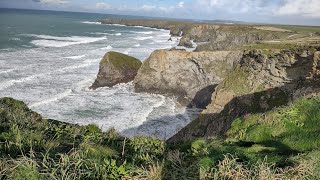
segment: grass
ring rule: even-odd
[[[238,140],[247,141],[275,147],[280,145],[297,152],[305,152],[320,148],[319,132],[320,132],[320,98],[314,98],[312,99],[301,99],[288,107],[279,108],[266,114],[258,114],[242,118],[236,119],[228,133],[230,138],[234,138]]]
[[[68,124],[44,119],[38,114],[32,111],[22,102],[9,98],[1,98],[0,103],[0,179],[127,179],[259,179],[263,178],[270,179],[320,179],[320,143],[319,139],[320,98],[309,99],[303,98],[295,102],[289,106],[275,109],[265,114],[254,114],[236,119],[225,137],[213,139],[199,139],[194,141],[172,145],[158,139],[144,137],[126,138],[122,137],[113,129],[107,132],[102,132],[96,125],[81,126]]]
[[[294,25],[296,26],[292,25],[273,25],[273,27],[275,27],[285,29],[292,31],[304,33],[311,33],[320,32],[320,26],[300,26]]]
[[[123,69],[127,68],[134,69],[139,69],[142,63],[141,61],[133,57],[120,53],[112,51],[111,51],[109,52],[108,52],[100,63],[101,64],[105,64],[109,62],[111,62],[116,68]]]
[[[246,93],[250,93],[251,89],[249,84],[248,83],[247,78],[249,77],[249,73],[243,70],[239,67],[236,67],[235,70],[228,74],[228,76],[223,80],[221,84],[219,84],[217,88],[218,88],[217,91],[221,89],[228,89],[232,90],[235,94],[240,95],[242,95]]]

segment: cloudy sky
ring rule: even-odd
[[[179,18],[192,19],[203,19],[207,20],[218,19],[268,23],[302,24],[315,25],[320,25],[320,0],[0,0],[0,7],[35,9],[61,10],[66,11],[94,12],[112,14],[139,15],[161,17]]]

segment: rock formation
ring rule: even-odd
[[[189,38],[187,38],[183,37],[180,41],[178,45],[179,46],[183,46],[187,48],[193,48],[193,44]]]
[[[308,47],[299,49],[289,50],[284,50],[276,52],[264,52],[260,50],[256,50],[245,52],[240,62],[234,69],[217,87],[212,96],[211,102],[198,118],[170,139],[169,142],[175,142],[183,140],[193,139],[199,137],[210,137],[223,135],[230,127],[232,121],[238,117],[245,116],[252,113],[265,112],[275,107],[285,105],[289,102],[302,96],[318,94],[320,91],[320,80],[319,76],[320,64],[320,52],[313,48]]]
[[[104,24],[120,24],[130,26],[143,26],[170,30],[170,34],[173,36],[180,36],[182,31],[183,36],[181,39],[179,44],[182,46],[189,47],[192,45],[191,40],[197,43],[201,42],[202,44],[197,47],[195,51],[229,50],[238,48],[246,44],[259,42],[265,40],[270,40],[277,39],[290,36],[294,33],[280,29],[276,31],[268,29],[263,26],[259,27],[259,26],[244,25],[236,24],[238,25],[214,24],[199,23],[193,22],[187,22],[168,20],[161,20],[129,19],[107,19],[99,21]]]
[[[142,62],[135,58],[116,52],[107,52],[103,58],[100,63],[99,71],[97,77],[95,81],[91,87],[93,89],[97,89],[97,88],[106,86],[111,87],[119,83],[126,83],[132,81],[136,75],[138,70],[141,66]]]
[[[178,96],[178,99],[182,104],[199,107],[204,107],[209,103],[212,92],[214,91],[215,85],[219,84],[223,79],[233,68],[233,64],[240,59],[242,53],[238,51],[202,52],[192,52],[178,51],[156,50],[150,56],[143,64],[139,70],[137,75],[134,81],[136,92],[144,92],[170,94]]]

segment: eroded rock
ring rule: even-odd
[[[211,102],[198,118],[179,132],[168,141],[175,142],[188,140],[200,137],[206,137],[223,136],[225,132],[229,129],[232,123],[236,118],[252,114],[266,112],[276,107],[287,105],[287,103],[303,96],[311,96],[320,92],[319,63],[319,51],[300,54],[301,50],[284,50],[275,54],[266,54],[258,50],[245,52],[240,62],[234,69],[217,87],[212,96]]]
[[[205,107],[210,101],[210,97],[216,85],[221,82],[226,75],[232,70],[234,62],[240,60],[241,55],[241,51],[200,52],[188,52],[178,51],[156,50],[150,56],[147,60],[145,60],[134,80],[135,88],[137,92],[144,92],[168,94],[178,96],[179,101],[184,105],[187,105],[199,107]]]
[[[100,63],[99,72],[95,81],[91,87],[93,89],[97,89],[97,88],[106,86],[111,87],[117,84],[122,83],[126,83],[132,81],[136,75],[138,70],[141,66],[142,62],[137,59],[121,53],[111,51],[111,52],[106,53]]]

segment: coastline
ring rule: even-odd
[[[307,33],[270,27],[197,23],[189,24],[161,21],[157,27],[171,28],[163,31],[144,30],[139,26],[120,27],[125,23],[132,24],[132,20],[121,20],[122,24],[107,26],[101,26],[91,22],[81,26],[91,32],[96,28],[93,36],[110,35],[104,40],[67,46],[55,47],[63,37],[59,34],[35,36],[41,45],[52,46],[23,51],[27,54],[6,54],[0,57],[0,63],[5,65],[9,64],[8,68],[0,68],[0,83],[4,79],[10,87],[0,89],[0,93],[5,96],[15,96],[14,98],[0,97],[0,179],[153,179],[157,180],[164,179],[320,179],[320,74],[320,36],[318,32]],[[174,44],[163,39],[176,32],[183,36]],[[126,55],[147,54],[153,51],[141,64],[138,59]],[[34,103],[28,104],[14,99],[22,97]],[[160,21],[151,20],[144,22],[152,26]],[[190,49],[178,50],[181,45]],[[76,37],[72,36],[69,40],[74,41]],[[95,84],[94,90],[88,88]],[[45,62],[49,66],[40,66]],[[52,114],[45,117],[41,114]],[[97,77],[94,83],[93,76]],[[137,54],[132,53],[135,49]]]
[[[166,99],[162,106],[158,107],[160,102],[163,102],[162,96],[158,96],[153,94],[136,94],[132,91],[133,85],[122,85],[112,88],[105,88],[95,91],[90,91],[86,88],[91,85],[95,78],[98,71],[99,62],[105,53],[112,50],[127,53],[138,58],[143,61],[153,50],[160,49],[166,49],[174,47],[178,42],[167,42],[170,32],[143,28],[129,28],[113,26],[104,26],[93,24],[87,24],[75,19],[67,27],[81,27],[81,31],[75,31],[75,34],[62,34],[58,32],[51,32],[50,27],[48,32],[37,33],[27,32],[31,35],[21,36],[21,41],[14,42],[19,43],[26,43],[38,42],[34,48],[26,49],[22,51],[7,52],[0,52],[4,54],[0,59],[0,63],[4,62],[5,66],[0,67],[0,72],[5,71],[0,77],[0,94],[4,97],[12,97],[21,100],[31,105],[32,110],[41,113],[45,118],[56,119],[62,122],[85,124],[94,123],[98,124],[101,128],[104,122],[103,130],[105,131],[115,126],[121,131],[125,129],[133,129],[141,125],[146,121],[146,117],[150,115],[149,119],[159,119],[159,117],[167,115],[174,117],[175,114],[185,114],[183,109],[179,107],[175,110],[173,100]],[[171,118],[171,122],[178,122],[168,129],[167,137],[176,132],[175,128],[176,124],[180,130],[185,124],[180,122],[189,122],[187,116],[182,117]],[[137,130],[133,134],[127,133],[128,136],[152,135],[156,128],[165,129],[155,121],[151,128],[143,129],[140,134]],[[163,130],[158,130],[159,138],[167,138]],[[88,44],[86,40],[91,38],[94,39]],[[152,31],[152,34],[142,34],[146,32]],[[165,120],[164,126],[170,122]],[[71,21],[67,17],[65,22]],[[47,27],[45,23],[39,25]],[[66,31],[63,28],[58,31]],[[105,37],[101,40],[97,38]],[[14,36],[20,36],[19,33]],[[155,109],[155,112],[149,113]],[[122,32],[121,36],[118,32]],[[41,62],[37,61],[41,58]],[[73,42],[80,42],[76,44]]]
[[[255,43],[264,40],[272,40],[287,37],[294,34],[292,31],[285,30],[278,28],[271,28],[267,26],[262,26],[247,24],[214,24],[194,22],[183,21],[165,20],[133,19],[129,19],[109,18],[110,19],[98,20],[102,24],[116,24],[130,26],[140,26],[159,29],[170,30],[170,36],[176,36],[181,37],[179,44],[180,46],[189,47],[193,45],[193,43],[200,43],[193,51],[204,51],[227,50],[237,49],[241,48],[245,44]]]

